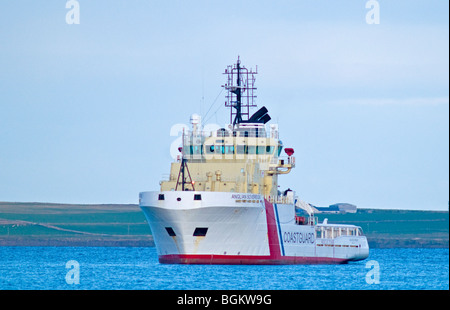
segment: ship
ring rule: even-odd
[[[312,207],[297,196],[296,192],[290,189],[279,191],[278,177],[291,172],[295,167],[294,149],[284,147],[279,135],[277,124],[269,124],[271,118],[266,107],[262,107],[253,114],[250,110],[257,108],[255,78],[258,69],[247,69],[238,57],[237,63],[226,67],[224,74],[225,106],[230,109],[230,124],[225,128],[204,132],[199,114],[193,114],[190,119],[191,128],[182,132],[182,145],[178,148],[179,154],[171,164],[170,175],[160,182],[160,191],[139,192],[139,205],[145,215],[154,239],[159,262],[163,264],[234,264],[263,265],[300,264],[340,264],[366,259],[369,254],[369,245],[360,226],[345,224],[331,224],[325,219],[319,223]]]

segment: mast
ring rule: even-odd
[[[236,124],[236,123],[240,123],[242,122],[241,107],[241,90],[240,85],[241,87],[240,80],[240,62],[239,57],[238,55],[237,68],[237,88],[233,91],[232,89],[232,92],[236,94],[237,99],[235,109],[236,107],[236,116],[233,122],[233,126],[237,125]]]
[[[195,187],[194,186],[195,182],[192,180],[187,163],[188,160],[186,159],[183,151],[183,147],[179,147],[178,149],[181,154],[181,163],[175,188],[175,191],[179,190],[178,189],[178,185],[181,184],[181,189],[183,191],[188,190],[185,185],[187,183],[191,185],[193,191],[195,191]],[[186,171],[190,181],[186,182],[186,178],[185,173]],[[183,142],[184,140],[184,129],[183,131]],[[181,177],[181,183],[180,182],[180,175]],[[183,144],[184,146],[184,141]]]
[[[230,119],[230,123],[232,123],[234,128],[238,124],[248,122],[250,117],[250,108],[256,107],[254,91],[256,90],[255,83],[255,76],[257,73],[257,68],[256,71],[247,69],[246,67],[241,65],[240,57],[239,56],[236,64],[227,66],[224,73],[227,75],[227,83],[223,86],[227,91],[225,106],[231,108]]]
[[[188,166],[187,165],[187,159],[182,156],[180,169],[179,172],[175,189],[176,192],[178,188],[178,186],[180,183],[180,175],[181,177],[181,190],[183,191],[188,190],[185,185],[186,183],[191,185],[193,191],[195,191],[194,182],[191,177]],[[190,182],[186,182],[185,171],[186,169]]]

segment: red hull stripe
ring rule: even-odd
[[[321,257],[292,257],[286,256],[276,259],[271,256],[256,256],[234,255],[193,255],[187,254],[185,255],[175,254],[173,255],[163,255],[159,256],[159,262],[165,264],[213,264],[240,265],[238,264],[247,265],[276,265],[299,264],[338,264],[347,263],[346,259],[329,258]]]
[[[276,219],[273,206],[270,202],[265,199],[264,202],[265,202],[266,216],[268,233],[269,249],[270,255],[270,259],[279,259],[282,257],[280,249],[280,245],[277,226]]]

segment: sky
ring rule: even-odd
[[[364,208],[431,210],[448,210],[449,184],[449,2],[442,0],[379,0],[379,24],[369,23],[372,7],[366,8],[367,0],[291,0],[197,1],[79,0],[79,24],[68,24],[66,17],[72,7],[66,8],[66,0],[1,0],[0,5],[0,201],[79,203],[138,203],[138,192],[159,190],[159,182],[169,171],[172,159],[170,149],[180,135],[175,129],[188,124],[191,113],[203,115],[204,124],[226,125],[230,120],[221,86],[225,83],[224,69],[240,58],[244,66],[258,70],[256,81],[257,104],[268,108],[273,123],[279,123],[280,137],[285,146],[295,149],[296,167],[289,175],[279,177],[280,189],[292,188],[302,200],[322,207],[343,201]]]

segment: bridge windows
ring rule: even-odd
[[[264,155],[277,156],[276,149],[279,157],[282,147],[277,147],[277,145],[268,144],[272,141],[265,139],[260,139],[249,141],[245,140],[233,141],[227,141],[224,139],[219,142],[209,141],[205,141],[205,144],[193,145],[189,144],[184,146],[185,152],[189,159],[200,159],[204,158],[209,159],[215,158],[216,159],[233,159],[235,154],[242,155]],[[217,157],[217,155],[230,155],[223,157]],[[230,143],[236,142],[236,144],[232,144]]]
[[[189,145],[188,152],[189,155],[194,155],[203,154],[203,150],[202,145]]]
[[[208,154],[214,154],[212,153],[219,154],[233,154],[235,153],[235,149],[234,145],[206,145],[205,147],[207,155]]]

